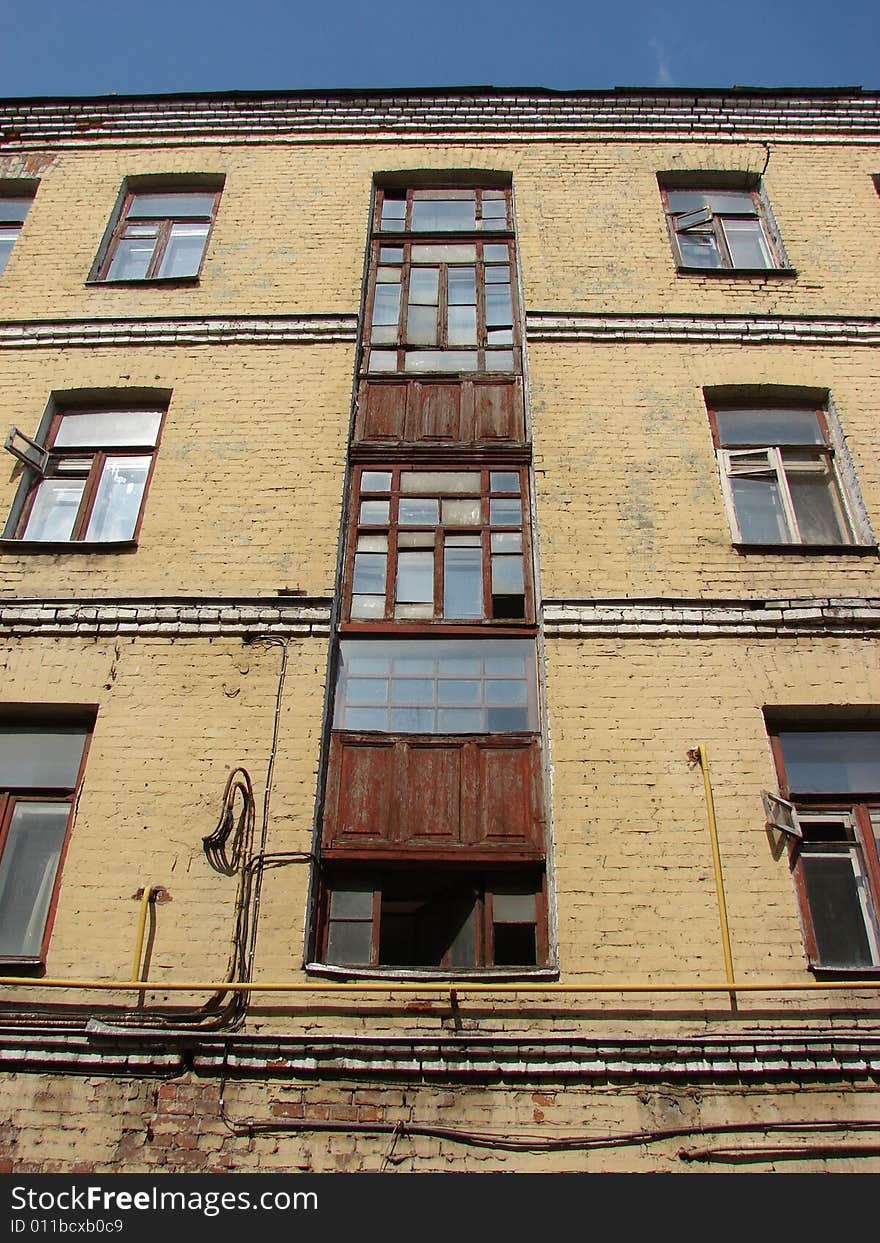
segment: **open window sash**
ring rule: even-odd
[[[801,840],[803,839],[803,833],[796,808],[792,803],[770,792],[762,791],[762,797],[765,813],[766,825],[788,836]]]
[[[6,437],[4,448],[43,478],[47,473],[51,454],[47,450],[13,426]]]

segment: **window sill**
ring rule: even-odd
[[[45,975],[45,963],[43,959],[38,957],[12,957],[8,958],[0,958],[0,974],[19,975],[23,977],[37,977]]]
[[[557,980],[559,976],[558,968],[552,966],[512,968],[508,967],[448,969],[340,966],[309,961],[304,968],[306,973],[351,981],[370,981],[443,983],[454,989],[456,982],[507,982],[543,980],[549,982]]]
[[[74,542],[36,541],[21,540],[13,538],[0,538],[0,552],[28,555],[49,554],[53,555],[64,554],[97,554],[127,552],[134,552],[138,547],[137,540],[97,542],[78,541]]]
[[[854,987],[859,979],[876,980],[880,975],[880,965],[867,967],[833,967],[823,966],[817,963],[810,962],[808,970],[820,980],[854,980]]]
[[[88,279],[85,283],[88,288],[111,287],[154,286],[169,287],[190,287],[200,284],[200,275],[183,277],[125,278],[103,279],[98,278]]]
[[[796,269],[789,267],[767,268],[709,268],[681,265],[677,265],[676,270],[679,275],[702,276],[716,279],[721,278],[740,278],[753,280],[757,278],[784,279],[796,279],[799,274]]]
[[[799,556],[815,557],[822,556],[878,556],[878,544],[845,544],[839,545],[799,544],[743,543],[735,542],[731,545],[736,552],[743,555],[760,554],[766,555]]]

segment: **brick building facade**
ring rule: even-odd
[[[566,92],[450,91],[0,101],[0,386],[9,432],[0,564],[0,1004],[0,1168],[7,1171],[540,1170],[879,1169],[880,727],[876,286],[880,263],[880,97],[855,91]]]

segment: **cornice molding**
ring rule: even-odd
[[[528,343],[650,343],[839,346],[880,346],[880,317],[607,313],[528,311],[525,317]],[[264,316],[226,316],[0,321],[0,350],[156,346],[356,344],[358,319],[355,312],[343,313]]]
[[[95,638],[125,634],[174,638],[275,635],[296,638],[329,636],[332,601],[329,597],[187,599],[172,598],[105,600],[0,600],[0,636],[77,637]]]
[[[353,344],[357,338],[357,314],[304,314],[300,315],[257,317],[247,316],[227,316],[54,320],[0,321],[0,349],[66,348],[154,346],[320,344]]]
[[[504,90],[465,88],[440,91],[358,92],[246,95],[0,100],[0,144],[5,151],[149,145],[285,144],[303,142],[447,142],[451,140],[503,143],[537,141],[716,141],[873,143],[880,141],[880,100],[876,93],[850,92],[625,91],[586,93],[551,93],[529,88]]]
[[[503,1076],[515,1081],[546,1080],[648,1080],[677,1078],[692,1081],[735,1080],[863,1079],[880,1073],[880,1036],[866,1032],[832,1033],[827,1031],[766,1034],[749,1031],[736,1036],[691,1036],[674,1039],[479,1036],[459,1033],[454,1037],[375,1037],[272,1034],[264,1035],[123,1027],[95,1020],[83,1028],[53,1031],[4,1028],[0,1061],[5,1070],[107,1072],[161,1073],[181,1063],[201,1074],[230,1074],[271,1078],[333,1074],[348,1078],[392,1073],[420,1079],[424,1074],[454,1082]]]
[[[756,345],[782,345],[880,346],[880,317],[808,316],[614,313],[602,314],[576,312],[526,311],[527,336],[530,343],[583,342],[693,343]]]
[[[711,639],[731,637],[771,638],[800,636],[859,637],[880,634],[880,598],[817,598],[714,601],[660,601],[614,600],[608,601],[544,600],[543,605],[544,633],[547,638],[621,638],[682,638]]]

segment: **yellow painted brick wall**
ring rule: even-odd
[[[0,353],[0,407],[7,422],[33,437],[52,391],[149,387],[171,389],[172,395],[145,507],[137,552],[17,555],[14,551],[0,553],[0,590],[17,596],[224,595],[274,595],[279,589],[298,588],[316,596],[333,591],[351,400],[353,349],[343,345],[273,347],[84,349]],[[0,512],[6,520],[22,469],[15,458],[3,454]]]
[[[254,850],[259,848],[263,795],[271,747],[281,654],[277,646],[247,645],[236,639],[118,639],[20,641],[2,648],[3,703],[99,705],[82,792],[71,834],[47,965],[50,977],[124,980],[130,978],[139,908],[135,892],[145,884],[165,886],[173,901],[155,907],[155,937],[150,959],[150,979],[218,980],[226,974],[237,880],[213,871],[205,858],[201,838],[216,829],[228,771],[241,765],[250,772],[258,802]],[[311,850],[326,661],[325,640],[290,641],[285,696],[279,721],[279,751],[274,770],[267,849],[272,852]],[[289,976],[301,965],[308,868],[302,864],[270,870],[265,883],[260,953],[264,969]],[[54,993],[54,1000],[71,1001],[71,995]]]
[[[0,1080],[0,1173],[161,1173],[165,1172],[302,1173],[360,1172],[411,1173],[445,1171],[466,1173],[755,1171],[866,1173],[880,1171],[880,1157],[847,1155],[822,1159],[802,1152],[808,1144],[864,1146],[871,1142],[857,1126],[876,1119],[877,1092],[869,1085],[779,1083],[771,1087],[590,1084],[551,1081],[540,1085],[382,1084],[342,1077],[328,1082],[233,1080],[224,1086],[227,1123],[220,1116],[219,1082],[186,1074],[161,1082],[112,1078],[11,1074]],[[512,1152],[469,1141],[467,1137],[530,1140],[592,1138],[594,1147],[564,1152]],[[284,1131],[284,1126],[329,1122],[386,1128],[376,1135]],[[462,1134],[460,1139],[391,1134],[396,1123],[449,1128]],[[713,1147],[732,1149],[740,1156],[707,1162],[685,1161],[680,1154]],[[233,1134],[234,1124],[245,1119],[275,1124],[277,1131]],[[776,1145],[793,1150],[789,1156],[748,1156],[749,1150]],[[701,1133],[701,1127],[738,1125],[753,1132]],[[817,1132],[809,1125],[818,1120],[839,1128],[832,1134]],[[763,1133],[760,1125],[793,1124],[789,1131]],[[661,1130],[685,1133],[658,1139]]]
[[[702,743],[707,749],[716,805],[735,974],[740,980],[807,981],[807,972],[787,851],[776,857],[765,830],[761,791],[778,789],[762,707],[869,705],[880,701],[880,677],[873,643],[841,639],[547,640],[547,674],[552,756],[556,879],[558,888],[560,960],[565,974],[645,982],[697,977],[724,981],[724,965],[704,790],[700,769],[688,760],[687,751]],[[765,999],[741,998],[742,1010],[760,1009]],[[782,1005],[807,1006],[810,999],[791,994]]]
[[[41,176],[40,190],[0,285],[0,319],[69,316],[355,312],[359,304],[371,179],[376,170],[459,168],[501,169],[514,173],[527,307],[538,310],[875,314],[880,243],[880,202],[870,176],[880,168],[878,146],[773,144],[764,181],[797,280],[677,277],[657,186],[657,172],[672,169],[761,173],[767,154],[762,143],[575,142],[514,144],[469,143],[343,144],[158,148],[33,154],[0,159],[0,177]],[[86,280],[125,175],[187,172],[226,174],[226,183],[199,287],[85,287]]]
[[[703,389],[713,385],[787,385],[828,389],[839,417],[875,536],[880,532],[880,467],[877,452],[876,363],[873,350],[770,346],[536,344],[530,348],[532,405],[542,593],[546,598],[819,596],[880,595],[877,557],[830,556],[814,557],[735,552],[724,507]]]

